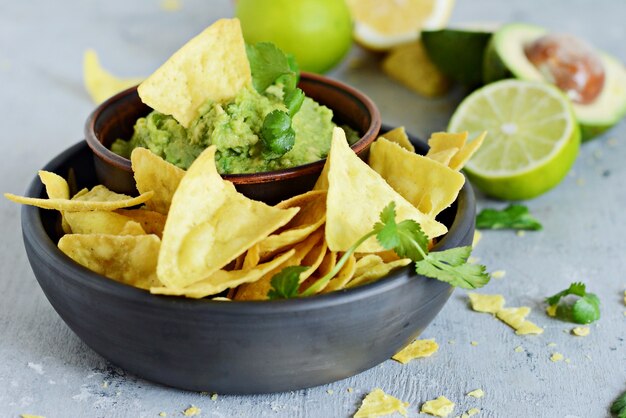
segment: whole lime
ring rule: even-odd
[[[236,7],[236,16],[240,19],[245,40],[249,43],[271,41],[284,51],[293,54],[302,70],[318,73],[324,73],[337,65],[350,49],[352,41],[352,23],[349,11],[344,0],[238,0]]]

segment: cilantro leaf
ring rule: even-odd
[[[271,288],[267,295],[270,300],[283,299],[288,299],[298,297],[299,282],[300,274],[309,268],[306,266],[290,266],[283,269],[271,278]]]
[[[467,259],[471,253],[471,246],[465,246],[442,251],[433,252],[429,253],[426,259],[416,262],[416,272],[425,276],[437,279],[448,283],[454,286],[469,289],[474,289],[482,287],[489,282],[490,278],[486,271],[485,266],[477,264],[468,264]]]
[[[277,81],[281,76],[291,76],[297,80],[297,76],[293,71],[288,58],[284,52],[270,42],[260,42],[255,44],[246,44],[246,51],[250,65],[253,86],[259,93],[263,93],[266,89]]]
[[[610,410],[611,413],[616,415],[617,417],[618,418],[626,418],[626,392],[623,392],[612,404]]]
[[[292,117],[299,111],[304,101],[305,95],[303,91],[299,88],[295,88],[287,92],[284,97],[284,101],[286,108],[287,106],[289,116]]]
[[[531,215],[527,207],[519,204],[513,204],[500,211],[495,209],[488,208],[483,210],[477,215],[476,222],[477,229],[504,229],[527,230],[541,230],[542,226],[540,222]]]
[[[405,220],[397,224],[395,220],[395,202],[391,201],[382,211],[380,215],[380,221],[374,225],[374,230],[378,241],[382,247],[388,250],[393,249],[401,258],[409,258],[414,261],[421,260],[427,251],[428,245],[428,238],[423,232],[419,224],[412,220]]]
[[[586,291],[586,285],[580,282],[571,283],[568,288],[544,300],[551,306],[557,306],[556,317],[566,321],[583,324],[588,324],[600,319],[600,299],[594,294]],[[579,297],[574,303],[562,302],[563,298],[571,295]]]
[[[261,130],[261,138],[264,149],[264,156],[269,159],[275,159],[280,157],[292,149],[295,143],[295,132],[291,125],[291,119],[288,114],[280,110],[274,110],[267,114],[263,122]]]

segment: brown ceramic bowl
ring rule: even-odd
[[[130,160],[113,153],[109,148],[117,138],[129,139],[132,135],[134,125],[137,119],[146,115],[152,110],[140,100],[135,86],[112,97],[97,107],[88,118],[85,127],[86,142],[93,151],[96,172],[99,182],[114,191],[129,194],[136,194]],[[333,121],[338,125],[345,124],[356,130],[362,137],[352,145],[352,149],[362,158],[366,158],[370,144],[377,138],[381,125],[381,119],[379,111],[373,102],[361,92],[341,82],[315,74],[302,73],[299,86],[307,96],[331,109],[334,114]],[[272,204],[311,189],[322,170],[325,159],[315,162],[287,169],[251,174],[238,174],[224,175],[224,178],[232,182],[239,191],[250,198]]]

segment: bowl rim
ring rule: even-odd
[[[300,77],[314,83],[328,85],[349,95],[365,107],[370,117],[370,123],[367,130],[351,147],[357,154],[366,149],[376,138],[382,126],[382,121],[380,111],[372,100],[361,91],[338,80],[317,74],[306,72],[301,72]],[[124,90],[109,98],[97,106],[87,118],[84,128],[85,140],[95,155],[107,163],[128,172],[132,171],[130,160],[115,153],[103,145],[95,133],[95,124],[99,117],[107,108],[123,98],[135,93],[138,86],[134,86]],[[266,183],[282,179],[288,179],[314,173],[322,169],[327,158],[294,167],[256,173],[232,174],[226,174],[222,177],[236,184],[261,183]]]
[[[417,278],[430,281],[439,289],[428,300],[435,298],[442,293],[451,290],[449,284],[413,273],[409,275],[403,273],[412,268],[412,264],[397,270],[377,281],[354,288],[298,299],[263,301],[218,301],[206,298],[202,299],[193,299],[180,296],[171,296],[155,295],[143,290],[116,281],[94,272],[75,262],[61,251],[46,232],[42,222],[41,211],[45,210],[33,206],[23,205],[21,214],[23,238],[53,268],[61,268],[65,270],[65,278],[114,298],[130,303],[141,304],[152,309],[179,309],[199,311],[209,310],[227,313],[256,314],[299,312],[320,309],[349,303],[373,297],[404,285]],[[467,178],[456,200],[457,206],[453,221],[444,237],[434,246],[433,250],[441,250],[458,246],[452,241],[463,239],[471,229],[474,223],[475,211],[475,195]],[[46,164],[43,170],[54,172],[69,156],[79,152],[82,147],[87,147],[84,140],[67,149]],[[38,197],[43,194],[44,186],[36,175],[27,189],[27,196]],[[427,149],[427,145],[420,140],[422,151]]]

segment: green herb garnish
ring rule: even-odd
[[[624,392],[614,401],[611,407],[610,412],[619,418],[626,418],[626,392]]]
[[[582,324],[588,324],[597,320],[600,318],[600,303],[599,299],[595,294],[587,292],[585,284],[577,282],[571,284],[568,288],[544,300],[552,307],[556,307],[556,317],[566,321]],[[579,297],[574,303],[561,302],[563,298],[570,295]]]
[[[264,146],[264,156],[269,159],[277,159],[292,149],[295,142],[295,132],[292,127],[292,119],[299,110],[303,102],[305,96],[302,90],[296,87],[299,77],[299,70],[294,58],[282,51],[271,42],[260,42],[253,45],[246,44],[246,51],[250,64],[253,86],[259,93],[263,93],[272,85],[278,82],[283,86],[283,101],[288,111],[275,110],[269,113],[264,119],[260,135]]]
[[[502,210],[498,210],[489,208],[481,211],[476,218],[476,227],[479,229],[504,229],[527,230],[541,230],[542,226],[540,222],[531,215],[527,207],[519,204],[513,204]]]
[[[302,270],[292,270],[284,269],[273,277],[271,281],[272,288],[267,295],[271,299],[301,297],[312,296],[325,287],[328,283],[340,270],[348,259],[358,248],[361,244],[374,235],[382,247],[388,250],[394,250],[399,257],[408,258],[415,262],[415,269],[418,274],[437,279],[458,287],[473,289],[484,286],[490,279],[484,266],[476,264],[468,264],[467,260],[472,252],[469,246],[428,253],[428,239],[417,222],[410,220],[406,220],[396,223],[395,218],[395,203],[392,202],[381,211],[379,222],[375,223],[372,230],[356,241],[342,256],[331,271],[323,277],[317,280],[304,291],[298,292],[300,274]]]

